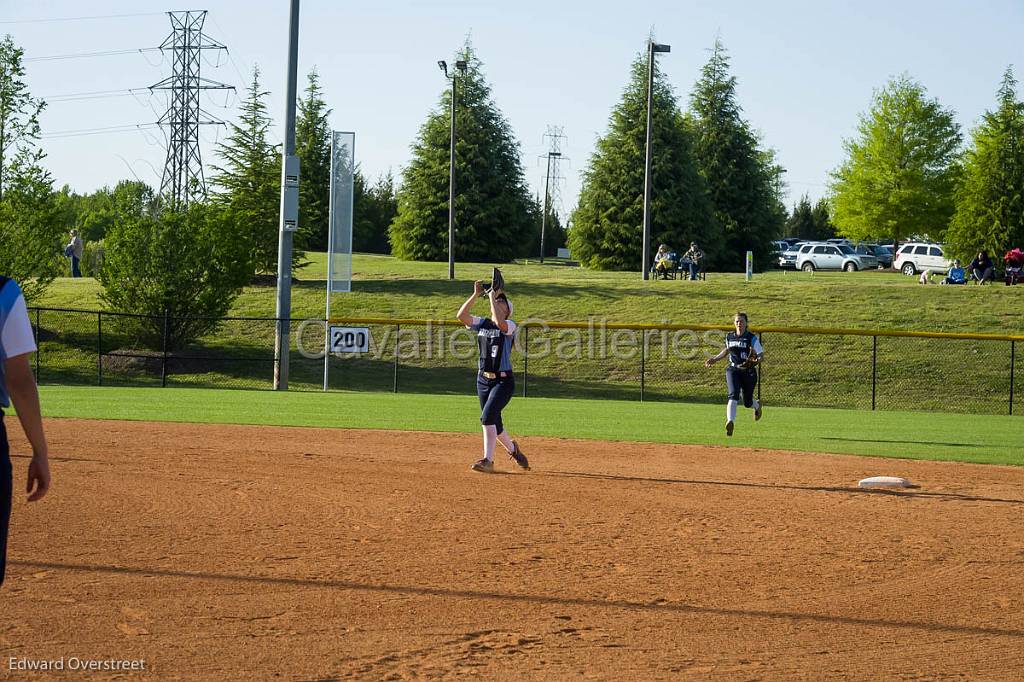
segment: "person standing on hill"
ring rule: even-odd
[[[80,268],[80,263],[84,253],[84,244],[76,228],[70,231],[70,240],[65,249],[65,253],[71,260],[72,277],[79,278],[82,276]]]
[[[511,352],[517,325],[510,318],[512,311],[512,303],[501,289],[491,290],[487,292],[490,308],[490,318],[473,316],[470,312],[474,304],[484,291],[482,282],[476,280],[473,293],[458,310],[457,317],[468,329],[477,332],[479,353],[477,389],[481,410],[484,443],[483,458],[472,465],[473,470],[486,473],[494,472],[493,454],[497,442],[501,442],[512,460],[523,469],[529,470],[529,462],[517,444],[504,429],[501,412],[513,396],[515,384],[511,361]]]
[[[13,493],[12,472],[6,428],[3,419],[3,412],[13,401],[21,425],[32,447],[33,454],[29,464],[26,490],[30,502],[43,498],[50,486],[47,443],[44,435],[37,388],[29,361],[29,354],[36,350],[33,332],[28,316],[25,302],[20,289],[13,280],[0,276],[0,586],[5,576],[7,543]]]
[[[733,436],[738,403],[741,393],[746,408],[754,408],[754,421],[761,420],[762,408],[760,402],[753,397],[758,378],[756,366],[760,363],[763,357],[763,349],[759,340],[748,328],[748,318],[745,312],[737,312],[734,317],[735,332],[729,332],[726,337],[726,344],[724,349],[716,355],[707,359],[704,366],[709,367],[725,357],[729,357],[729,365],[726,370],[726,378],[728,390],[726,436]]]

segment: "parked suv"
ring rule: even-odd
[[[778,258],[778,266],[783,269],[796,269],[796,261],[800,246],[805,242],[799,242],[790,246],[781,253]]]
[[[796,267],[806,272],[811,272],[818,269],[826,269],[843,270],[848,272],[877,267],[877,259],[872,256],[858,254],[851,246],[844,244],[832,244],[824,242],[808,242],[800,246],[796,260]]]
[[[900,246],[899,250],[894,257],[892,265],[894,269],[900,270],[904,275],[914,275],[923,270],[930,270],[934,272],[948,272],[952,265],[951,261],[946,258],[941,244],[917,242],[909,242]]]

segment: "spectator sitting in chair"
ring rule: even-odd
[[[994,281],[994,266],[992,261],[985,250],[981,250],[978,254],[971,262],[968,269],[970,274],[971,280],[976,281],[982,285],[987,281]]]
[[[689,271],[689,280],[696,280],[697,274],[700,268],[700,264],[703,259],[705,254],[699,247],[696,242],[691,242],[689,250],[684,255],[683,260],[688,263]]]
[[[662,278],[667,278],[669,272],[675,265],[674,261],[675,255],[666,244],[661,244],[654,258],[654,264],[653,268],[656,274]]]
[[[959,260],[954,260],[953,265],[948,272],[948,276],[941,281],[940,284],[945,285],[961,285],[966,284],[966,273]]]

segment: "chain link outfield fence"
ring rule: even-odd
[[[1024,414],[1024,369],[1018,356],[1024,337],[985,335],[755,327],[765,351],[758,391],[766,405],[1003,414]],[[40,384],[139,386],[179,386],[260,389],[272,389],[275,366],[274,347],[276,319],[238,317],[209,320],[209,331],[187,345],[168,343],[175,320],[104,312],[46,308],[29,309],[39,348],[32,361]],[[696,325],[631,325],[593,321],[581,324],[526,321],[518,332],[513,360],[520,396],[723,403],[725,390],[722,364],[707,370],[703,360],[722,349],[727,328]],[[450,321],[355,319],[331,320],[331,325],[366,328],[369,332],[368,353],[331,355],[327,360],[330,390],[474,394],[477,349],[473,333]],[[323,390],[325,320],[291,320],[290,389]],[[140,335],[140,323],[154,332]]]

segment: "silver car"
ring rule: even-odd
[[[801,245],[796,260],[796,267],[806,272],[812,272],[816,270],[841,270],[849,272],[866,269],[877,268],[877,258],[864,254],[858,254],[851,246],[844,244],[832,244],[821,242],[811,242]]]

